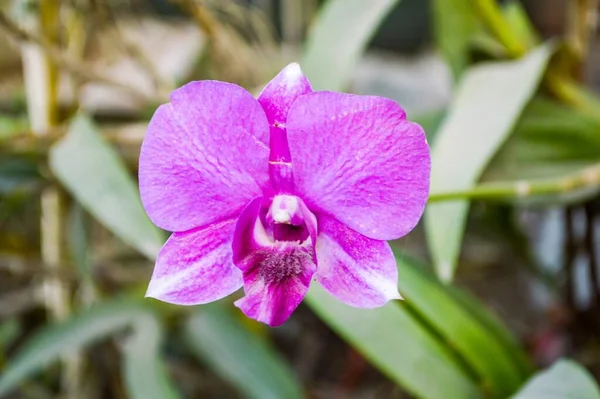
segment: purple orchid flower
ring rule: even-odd
[[[313,279],[339,300],[356,307],[369,308],[381,306],[393,299],[401,299],[397,287],[398,276],[395,259],[386,240],[398,239],[413,229],[422,215],[428,196],[430,168],[429,148],[422,127],[407,120],[402,108],[390,99],[330,92],[314,92],[297,64],[293,63],[282,70],[264,89],[257,99],[238,85],[215,81],[194,81],[174,91],[170,102],[159,107],[149,124],[139,160],[139,181],[142,201],[149,217],[159,227],[174,232],[158,255],[147,296],[179,305],[192,305],[208,303],[229,295],[243,286],[246,295],[234,303],[248,316],[273,327],[283,324],[304,298]]]

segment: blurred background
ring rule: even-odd
[[[600,399],[600,295],[597,252],[600,246],[600,53],[598,0],[220,0],[0,0],[0,398],[136,399],[223,398],[563,398]],[[149,118],[173,89],[191,80],[215,79],[238,83],[254,94],[286,64],[298,60],[315,88],[384,96],[397,100],[426,131],[432,148],[431,196],[424,218],[415,231],[392,244],[398,261],[401,293],[405,299],[371,311],[348,308],[315,287],[287,324],[273,330],[246,318],[231,304],[241,293],[207,306],[178,307],[143,298],[157,252],[168,235],[150,224],[142,208],[135,179],[139,149]]]

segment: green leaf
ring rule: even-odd
[[[600,390],[594,378],[582,367],[573,361],[567,360],[560,360],[547,370],[539,373],[530,380],[519,393],[512,397],[514,399],[600,399]]]
[[[146,342],[146,352],[144,360],[155,366],[160,335],[151,330],[146,331],[149,319],[155,316],[138,302],[119,300],[94,306],[85,312],[74,316],[64,323],[45,326],[30,339],[25,344],[7,366],[0,377],[0,395],[5,394],[14,388],[29,376],[60,357],[102,340],[113,334],[130,327],[135,331],[134,340],[147,333]],[[166,394],[173,391],[165,386],[166,376],[158,376],[154,369],[150,366],[141,367],[140,359],[131,359],[134,354],[138,356],[141,352],[141,344],[134,342],[128,348],[134,347],[138,350],[127,349],[126,357],[135,364],[138,384],[144,381],[148,388],[160,394],[155,398],[176,398],[175,394]],[[127,368],[128,385],[132,386],[131,367]],[[136,399],[152,398],[152,396],[131,396]]]
[[[530,20],[522,4],[517,1],[511,0],[504,5],[502,11],[505,19],[513,32],[525,46],[525,47],[529,49],[534,47],[540,43],[540,38],[534,26]]]
[[[207,305],[192,314],[186,323],[185,336],[189,346],[194,353],[213,370],[236,387],[241,395],[248,398],[265,399],[277,399],[282,398],[291,399],[304,397],[300,385],[287,364],[274,350],[218,305]]]
[[[475,33],[478,29],[478,19],[471,0],[433,0],[432,9],[435,38],[438,47],[453,73],[456,81],[467,67],[470,60],[469,53],[471,41]]]
[[[33,190],[41,185],[43,181],[42,177],[39,171],[39,160],[32,157],[28,157],[1,153],[0,158],[3,160],[0,163],[0,195],[12,195]]]
[[[67,225],[67,245],[71,256],[78,269],[79,275],[82,281],[87,282],[92,282],[92,265],[88,256],[88,251],[90,244],[90,227],[83,209],[79,204],[74,203],[70,210]]]
[[[592,181],[587,184],[573,185],[569,182],[579,181],[585,183],[585,176],[600,163],[600,121],[579,110],[542,98],[537,98],[528,106],[510,138],[493,159],[482,178],[480,189],[491,189],[495,187],[524,185],[524,181],[533,190],[539,190],[543,187],[552,188],[549,192],[525,197],[516,195],[506,198],[510,201],[529,204],[561,204],[576,203],[592,198],[598,194],[600,186]]]
[[[414,396],[430,399],[465,398],[482,398],[483,396],[467,371],[462,368],[449,350],[411,311],[406,304],[390,303],[381,308],[371,309],[360,309],[347,306],[331,296],[317,284],[312,284],[306,300],[315,313],[355,349],[393,381],[399,384]]]
[[[446,118],[439,129],[432,152],[431,194],[438,194],[443,192],[468,190],[475,185],[491,159],[508,137],[522,110],[534,93],[543,74],[553,50],[553,45],[543,45],[517,61],[489,63],[474,67],[465,73]],[[468,200],[429,204],[425,216],[426,234],[437,274],[443,279],[447,281],[452,279],[460,249],[469,205]]]
[[[0,141],[5,140],[17,135],[27,131],[29,129],[27,117],[23,116],[8,116],[0,115]]]
[[[482,323],[449,293],[448,288],[419,270],[417,265],[404,259],[397,259],[399,267],[400,292],[406,300],[407,304],[413,307],[427,322],[436,331],[455,349],[480,379],[480,384],[492,397],[503,398],[516,391],[528,376],[523,371],[523,367],[520,363],[524,357],[520,350],[512,339],[505,339],[510,335],[502,325],[498,323],[494,325]],[[487,314],[483,309],[479,309],[480,313]],[[492,318],[488,313],[487,317]]]
[[[438,110],[431,111],[417,115],[411,118],[412,121],[418,123],[424,130],[426,134],[428,140],[431,145],[434,142],[438,129],[446,114],[446,109],[440,109]]]
[[[383,20],[400,0],[329,0],[324,5],[309,35],[301,65],[315,90],[344,90],[350,79],[361,54]]]
[[[103,140],[92,120],[80,114],[73,120],[66,136],[53,145],[49,154],[49,161],[52,172],[71,194],[101,223],[124,241],[131,245],[150,258],[154,258],[164,242],[164,237],[161,231],[154,226],[147,217],[141,205],[138,189],[129,174],[123,162],[113,148]]]
[[[0,351],[3,351],[7,346],[12,344],[15,340],[21,334],[22,328],[21,324],[17,318],[11,318],[7,320],[0,323]]]
[[[159,355],[163,334],[161,326],[153,314],[147,312],[136,317],[133,334],[124,347],[123,367],[125,380],[130,399],[176,399],[180,397],[168,376],[164,363]]]
[[[495,156],[486,170],[482,178],[483,182],[527,180],[550,178],[570,174],[600,161],[600,122],[578,110],[544,98],[535,98],[525,110],[512,135]]]
[[[534,370],[531,361],[528,356],[523,350],[522,346],[517,342],[512,334],[500,320],[476,298],[466,291],[452,285],[444,285],[448,293],[456,303],[456,306],[462,307],[464,311],[469,312],[470,316],[474,318],[491,337],[494,340],[504,347],[507,355],[511,357],[514,365],[518,368],[522,376],[529,377]]]

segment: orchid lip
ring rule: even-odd
[[[306,207],[300,198],[284,194],[274,196],[267,207],[263,202],[263,198],[256,198],[245,208],[236,225],[233,244],[233,262],[243,272],[245,297],[235,303],[248,316],[273,326],[282,324],[300,303],[304,297],[317,266],[314,248],[316,227],[316,218]]]

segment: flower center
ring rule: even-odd
[[[294,245],[280,247],[275,251],[270,250],[258,251],[257,255],[263,259],[259,264],[260,269],[259,274],[268,284],[273,283],[279,283],[300,274],[303,270],[303,265],[307,262],[312,261],[310,254],[305,251],[300,250]]]
[[[291,195],[276,195],[273,200],[266,215],[266,223],[275,241],[293,241],[304,242],[309,236],[309,231],[306,225],[306,221],[299,198]]]

